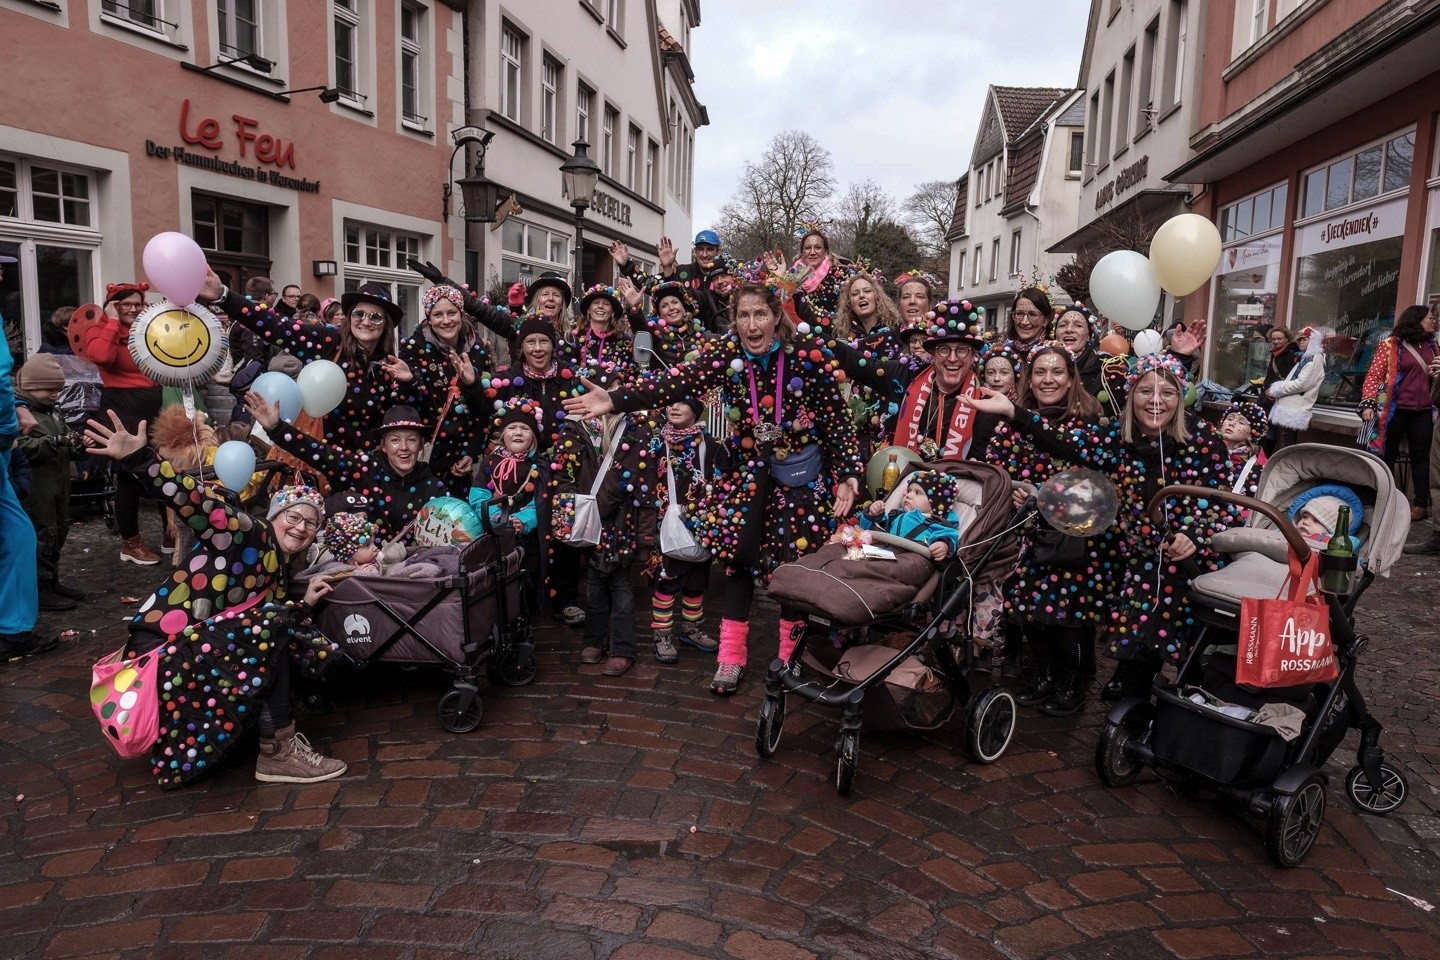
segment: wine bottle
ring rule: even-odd
[[[1342,504],[1338,509],[1334,533],[1323,552],[1322,563],[1323,571],[1322,586],[1326,592],[1343,596],[1349,593],[1351,572],[1357,567],[1353,539],[1349,536],[1350,522],[1350,508]]]

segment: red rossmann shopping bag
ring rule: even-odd
[[[1260,688],[1286,687],[1334,680],[1339,674],[1330,632],[1328,604],[1319,590],[1320,556],[1313,552],[1304,564],[1292,554],[1289,559],[1290,571],[1278,598],[1244,598],[1241,603],[1240,628],[1235,681],[1239,684]],[[1309,592],[1314,583],[1315,593]],[[1290,593],[1285,596],[1286,584]]]

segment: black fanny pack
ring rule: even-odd
[[[770,473],[775,480],[785,486],[793,488],[807,485],[815,481],[819,476],[822,464],[820,448],[818,444],[808,444],[791,452],[782,459],[772,455],[770,459]]]
[[[1085,563],[1087,555],[1088,538],[1079,537],[1068,535],[1041,523],[1030,533],[1031,547],[1031,561],[1037,564],[1060,567],[1079,567]]]

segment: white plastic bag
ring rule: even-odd
[[[711,558],[710,551],[697,542],[685,523],[685,507],[678,502],[670,448],[667,443],[666,454],[667,484],[669,504],[660,525],[659,536],[660,549],[664,556],[682,562],[705,562]],[[703,436],[701,437],[698,457],[701,476],[705,472]]]

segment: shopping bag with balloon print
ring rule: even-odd
[[[92,666],[91,705],[107,741],[121,757],[129,759],[146,755],[157,740],[159,727],[158,666],[164,645],[134,658],[125,658],[123,647],[98,661]]]
[[[1333,681],[1338,675],[1338,667],[1330,634],[1329,607],[1320,591],[1319,554],[1313,554],[1303,565],[1293,554],[1290,559],[1290,572],[1282,591],[1289,585],[1288,597],[1242,599],[1235,682],[1257,688],[1285,687]]]

